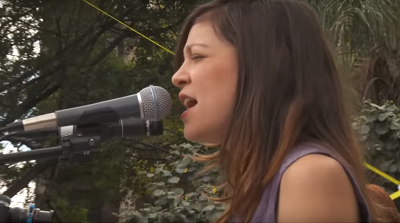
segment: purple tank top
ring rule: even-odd
[[[310,143],[306,143],[297,146],[289,153],[283,162],[279,170],[266,188],[264,192],[261,200],[259,205],[254,214],[251,221],[253,223],[272,223],[276,222],[276,218],[279,190],[281,179],[284,173],[289,166],[297,160],[307,155],[312,154],[321,154],[329,156],[335,159],[343,166],[351,181],[358,204],[360,215],[360,222],[365,222],[369,223],[372,222],[370,212],[366,203],[366,201],[360,190],[359,186],[350,170],[348,163],[340,156],[336,154],[330,150],[318,144]]]

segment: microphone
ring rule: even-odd
[[[150,121],[137,118],[127,118],[107,126],[87,126],[83,127],[75,126],[65,126],[46,130],[47,134],[53,133],[53,135],[62,136],[61,145],[56,147],[44,148],[27,151],[16,153],[4,154],[0,154],[0,165],[7,163],[13,163],[23,161],[44,159],[58,157],[60,164],[65,165],[72,162],[82,162],[82,157],[74,158],[73,154],[85,154],[96,150],[100,144],[100,143],[112,138],[119,137],[139,136],[148,135],[159,135],[163,133],[163,121]],[[14,132],[7,135],[3,136],[3,140],[7,140],[6,136],[40,136],[39,133],[45,130],[31,130],[24,132]],[[63,139],[67,136],[66,140]]]
[[[9,124],[3,131],[22,131],[37,130],[46,128],[59,127],[74,125],[78,126],[105,123],[114,123],[122,119],[129,118],[139,118],[150,121],[159,121],[165,118],[170,113],[172,106],[172,100],[170,94],[162,87],[149,85],[150,86],[143,89],[137,94],[78,107],[60,110],[55,112],[33,117]]]
[[[106,140],[118,137],[122,138],[127,137],[157,136],[163,134],[164,128],[163,121],[148,121],[138,118],[128,118],[126,119],[122,119],[117,122],[110,125],[96,126],[89,126],[81,127],[74,125],[59,127],[48,128],[39,130],[31,130],[27,131],[15,132],[8,134],[2,137],[0,141],[5,140],[10,137],[20,137],[32,139],[42,139],[56,137],[60,137],[72,135],[81,136],[94,135],[98,135],[102,140]]]
[[[135,137],[136,138],[144,136],[155,136],[163,134],[164,128],[163,121],[150,121],[137,118],[128,118],[126,119],[122,119],[118,122],[107,126],[97,126],[81,128],[78,126],[66,126],[58,128],[58,136],[62,137],[63,136],[75,135],[79,136],[98,135],[102,141],[111,139],[116,138]]]

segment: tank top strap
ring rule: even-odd
[[[353,187],[358,203],[360,214],[360,222],[364,222],[371,223],[371,216],[365,199],[361,192],[361,190],[353,174],[350,170],[350,167],[347,163],[343,158],[327,148],[319,144],[311,143],[305,143],[297,146],[293,148],[291,152],[287,155],[282,164],[279,170],[275,175],[269,184],[265,189],[260,203],[253,216],[251,222],[256,223],[266,222],[271,223],[276,222],[276,216],[280,184],[283,175],[287,168],[297,160],[307,155],[314,154],[321,154],[329,156],[333,158],[339,162],[343,167],[348,175]]]

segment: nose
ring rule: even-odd
[[[183,69],[183,65],[172,77],[172,81],[173,85],[179,88],[183,88],[183,87],[191,82],[190,75],[188,72]]]

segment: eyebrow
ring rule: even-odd
[[[190,49],[194,46],[201,46],[207,48],[209,47],[209,45],[201,43],[192,43],[194,44],[190,44],[184,47],[187,49]]]

